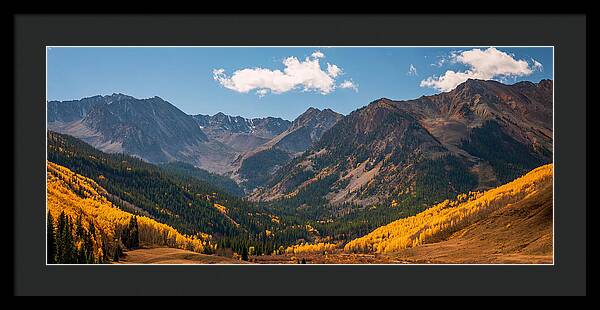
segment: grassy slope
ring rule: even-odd
[[[126,252],[124,257],[118,262],[124,264],[242,264],[247,262],[230,258],[212,255],[201,254],[181,249],[160,247],[144,248],[128,251]]]
[[[494,212],[484,219],[478,221],[455,233],[445,241],[423,245],[399,251],[393,255],[394,259],[418,263],[552,263],[553,248],[552,231],[552,190],[550,186],[538,195],[527,198],[515,204],[506,206]]]

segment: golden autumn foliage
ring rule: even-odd
[[[108,194],[106,190],[90,179],[75,173],[63,166],[47,162],[47,207],[53,218],[57,219],[61,212],[73,218],[82,217],[82,223],[85,229],[89,229],[91,222],[100,233],[101,238],[96,238],[94,246],[94,255],[101,258],[103,249],[115,247],[119,238],[118,234],[129,222],[133,215],[114,206],[107,198]],[[207,240],[211,237],[205,233],[198,236],[188,236],[180,233],[172,227],[147,217],[137,215],[137,220],[139,228],[139,240],[141,244],[166,246],[199,252],[203,251],[205,247],[212,246]],[[103,242],[109,243],[107,244],[103,247]]]
[[[214,207],[220,212],[223,214],[227,214],[228,213],[228,209],[224,206],[217,203],[214,203]]]
[[[552,185],[553,173],[553,165],[549,164],[536,168],[523,176],[509,183],[487,191],[483,193],[475,192],[458,195],[456,199],[452,201],[446,200],[414,216],[398,220],[376,229],[365,236],[353,240],[344,247],[344,251],[356,253],[360,252],[365,253],[372,252],[379,253],[392,252],[445,238],[456,231],[475,221],[483,218],[493,211],[505,206],[515,203]]]
[[[303,244],[295,245],[289,247],[284,251],[288,254],[310,253],[329,252],[337,248],[337,244],[327,243],[318,243],[314,244],[304,243]]]
[[[270,217],[272,222],[278,224],[282,223],[280,222],[280,218],[274,215],[269,214]]]

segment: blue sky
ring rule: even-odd
[[[246,117],[274,116],[292,120],[309,107],[328,108],[346,114],[375,100],[384,97],[397,100],[410,99],[449,90],[467,78],[495,79],[510,84],[524,80],[536,82],[542,79],[553,79],[552,47],[526,48],[487,47],[245,47],[49,47],[47,51],[47,100],[69,100],[98,95],[121,93],[140,98],[159,96],[189,114],[214,114],[218,112]]]

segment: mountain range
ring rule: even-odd
[[[97,96],[70,101],[48,101],[48,130],[70,135],[80,139],[103,151],[111,153],[123,153],[138,157],[151,163],[163,164],[173,162],[184,162],[214,173],[227,175],[246,185],[262,184],[266,176],[277,167],[304,151],[338,120],[343,116],[328,109],[321,111],[311,107],[293,122],[279,118],[271,117],[251,119],[219,113],[212,115],[187,115],[170,103],[158,97],[139,99],[121,94],[114,94],[105,96]],[[275,162],[270,162],[268,158],[272,152],[277,152],[274,156],[281,155]],[[252,172],[247,170],[254,165],[260,166],[260,171]]]
[[[218,113],[214,115],[188,115],[160,97],[138,99],[122,94],[98,96],[71,101],[48,101],[48,129],[76,137],[105,152],[130,154],[152,163],[182,162],[229,177],[246,189],[249,200],[266,202],[309,196],[313,199],[302,199],[303,203],[313,203],[370,205],[380,203],[407,204],[421,203],[426,204],[467,191],[487,189],[509,181],[538,166],[552,161],[552,80],[543,80],[538,83],[524,82],[508,85],[499,82],[470,79],[449,92],[403,101],[381,98],[345,116],[328,109],[310,108],[293,121],[272,117],[250,119]]]

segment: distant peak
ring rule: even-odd
[[[134,98],[134,97],[121,93],[114,93],[105,97],[109,97],[126,98]]]
[[[501,83],[496,80],[492,79],[484,79],[468,78],[466,82],[477,83]]]
[[[112,103],[116,101],[129,100],[137,100],[137,99],[131,96],[120,93],[114,93],[110,95],[100,96],[98,96],[106,100],[108,100],[108,104]]]
[[[371,102],[366,106],[381,106],[386,105],[394,101],[388,98],[383,97],[378,99],[377,99]]]
[[[477,91],[477,90],[487,86],[491,84],[488,84],[493,82],[500,83],[492,80],[486,80],[470,78],[456,86],[455,90],[473,90]]]
[[[534,85],[536,84],[530,81],[521,81],[514,84],[515,85]]]
[[[480,85],[485,85],[490,82],[496,82],[498,81],[490,80],[476,79],[472,78],[468,78],[467,80],[459,85],[467,86]]]

